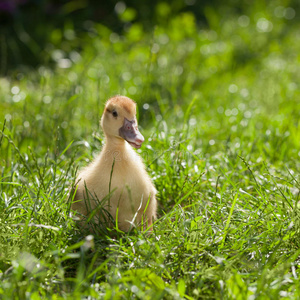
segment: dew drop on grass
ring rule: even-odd
[[[277,6],[274,11],[274,15],[278,18],[280,18],[284,17],[285,9],[283,6]]]
[[[21,100],[24,100],[26,97],[27,96],[25,92],[20,92],[20,94],[19,94],[21,98]]]
[[[181,66],[176,66],[174,71],[175,75],[181,75],[183,72],[183,67]]]
[[[233,116],[229,118],[229,123],[234,123],[236,121],[236,117],[234,116]]]
[[[240,126],[246,127],[248,125],[248,121],[246,119],[242,119],[244,120],[241,120],[240,124],[242,125]]]
[[[43,97],[43,101],[46,105],[47,104],[51,103],[52,99],[50,96],[47,95]]]
[[[224,108],[221,106],[220,105],[217,109],[218,113],[222,114],[224,112]]]
[[[244,117],[247,118],[251,118],[252,114],[250,111],[247,111],[244,113]]]
[[[65,121],[61,123],[61,127],[64,129],[66,129],[68,126],[68,122]]]
[[[77,87],[76,85],[75,92],[75,93],[79,94],[83,92],[83,87],[79,85]]]
[[[169,38],[167,34],[160,34],[158,37],[158,39],[159,43],[164,45],[168,43],[169,42]]]
[[[88,76],[94,79],[98,78],[98,70],[95,68],[90,68],[87,73],[88,73]]]
[[[148,110],[149,109],[149,105],[150,104],[147,103],[143,104],[143,108],[144,110]]]
[[[226,109],[225,111],[225,115],[228,116],[232,115],[231,114],[231,110],[230,109]]]
[[[272,22],[271,22],[265,18],[261,18],[257,21],[256,28],[257,26],[257,31],[260,32],[271,32],[273,28],[273,26]]]
[[[192,126],[196,125],[197,124],[197,120],[195,118],[191,118],[189,121],[189,125]]]
[[[111,33],[110,37],[109,38],[112,43],[115,43],[119,41],[120,39],[119,35],[115,33]]]
[[[244,111],[246,107],[247,106],[243,103],[239,103],[241,104],[238,104],[238,108],[240,111]]]
[[[156,43],[154,43],[151,49],[151,52],[154,54],[158,53],[160,49],[160,46]]]
[[[159,138],[164,139],[165,139],[165,131],[164,133],[163,131],[159,133]]]
[[[128,88],[128,90],[129,94],[134,95],[136,94],[137,90],[135,86],[132,86]]]
[[[196,149],[194,152],[194,155],[198,155],[202,152],[201,151],[200,149]],[[201,145],[202,143],[200,140],[199,144]]]
[[[297,84],[295,82],[291,82],[288,86],[288,89],[291,91],[293,91],[297,90]]]
[[[200,50],[201,54],[206,55],[210,54],[211,50],[211,47],[208,45],[204,45],[202,46],[201,46]]]
[[[108,75],[104,75],[102,78],[102,82],[106,84],[109,83],[110,79]]]
[[[176,133],[176,129],[175,128],[171,128],[173,129],[170,129],[170,133],[173,135],[177,134]]]
[[[38,121],[43,119],[42,115],[38,114],[35,116],[36,121],[37,120]]]
[[[118,14],[122,14],[126,9],[126,4],[124,2],[120,1],[116,3],[115,8],[115,12]]]
[[[249,96],[249,92],[248,89],[244,88],[242,89],[241,89],[240,93],[243,98],[245,98]]]
[[[129,72],[124,72],[122,75],[122,79],[125,81],[129,81],[132,77],[131,73]]]
[[[293,19],[294,18],[296,14],[295,10],[291,7],[289,7],[285,9],[284,12],[284,17],[289,20]]]
[[[70,72],[68,75],[68,79],[72,82],[76,81],[78,77],[76,73],[74,72]]]
[[[70,54],[70,59],[74,62],[76,63],[77,62],[81,60],[81,55],[76,51],[72,51]]]
[[[6,114],[5,116],[5,120],[8,122],[11,120],[12,116],[10,114]]]
[[[239,17],[238,20],[238,24],[242,27],[247,27],[249,25],[250,21],[249,17],[245,15],[243,15]]]
[[[230,93],[236,93],[238,90],[238,86],[234,84],[231,84],[228,89]]]
[[[262,157],[258,157],[256,161],[257,163],[261,163],[263,160],[263,158]]]
[[[232,115],[236,116],[238,113],[238,109],[237,108],[233,108],[231,112],[232,114]]]
[[[17,94],[18,95],[15,95],[11,98],[14,100],[12,101],[16,103],[20,101],[21,100],[21,96]]]
[[[217,32],[213,30],[209,30],[207,33],[207,36],[208,40],[213,41],[215,41],[218,37],[218,36]]]
[[[167,66],[168,62],[168,60],[166,56],[160,56],[157,60],[157,62],[160,68],[163,68]]]
[[[162,120],[162,116],[158,114],[157,116],[156,114],[156,119],[158,122]]]
[[[65,55],[64,51],[60,50],[61,49],[57,49],[53,51],[51,55],[53,60],[57,61],[61,59],[63,59],[64,55]]]
[[[72,61],[70,59],[66,58],[61,58],[63,59],[59,59],[57,63],[59,68],[64,68],[62,69],[70,68],[72,65]]]
[[[133,78],[133,81],[136,86],[138,86],[142,84],[143,83],[141,77],[137,76]]]
[[[16,95],[20,92],[20,88],[17,86],[13,86],[11,89],[11,93],[15,95]]]
[[[64,35],[66,39],[71,40],[73,40],[75,38],[75,34],[73,30],[72,29],[68,29],[64,31]]]

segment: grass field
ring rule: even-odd
[[[90,24],[90,35],[82,38],[82,51],[65,53],[55,49],[52,54],[57,62],[57,68],[40,67],[37,71],[21,68],[10,77],[0,79],[0,249],[0,299],[292,299],[300,299],[300,221],[299,216],[300,172],[300,25],[293,18],[293,9],[276,5],[275,1],[263,11],[254,11],[248,16],[234,16],[221,19],[208,9],[209,29],[198,28],[193,15],[186,13],[173,18],[169,23],[155,28],[152,33],[147,33],[136,23],[122,37],[97,24]],[[105,101],[114,94],[123,94],[137,101],[140,129],[146,140],[139,151],[159,193],[158,219],[150,236],[138,230],[112,238],[99,233],[85,238],[89,233],[77,227],[70,215],[69,188],[74,182],[77,170],[86,165],[100,150],[104,142],[99,123]]]

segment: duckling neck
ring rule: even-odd
[[[105,139],[106,140],[105,144],[105,148],[106,150],[115,151],[125,151],[126,146],[125,142],[126,143],[124,139],[118,137],[112,136],[106,136]]]
[[[111,164],[112,162],[113,161],[124,162],[128,160],[128,154],[129,156],[128,149],[128,145],[127,147],[126,142],[124,139],[112,136],[106,136],[106,142],[102,151],[102,155],[101,155],[106,163]]]

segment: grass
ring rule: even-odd
[[[300,135],[299,66],[300,38],[297,21],[274,15],[278,4],[275,0],[261,11],[254,7],[247,17],[235,16],[221,19],[208,9],[209,29],[198,29],[192,15],[187,13],[170,20],[169,25],[157,26],[152,34],[147,34],[137,23],[122,37],[99,25],[93,24],[89,35],[82,40],[82,52],[61,53],[55,69],[44,67],[29,71],[22,68],[11,77],[0,79],[0,174],[0,294],[2,299],[124,299],[296,299],[300,298],[299,277],[299,254]],[[102,233],[93,237],[76,226],[70,215],[69,187],[74,183],[77,170],[91,161],[101,148],[104,141],[98,126],[105,100],[115,94],[125,94],[137,101],[140,127],[147,140],[139,151],[159,193],[158,219],[150,236],[138,230],[111,238]],[[60,67],[70,63],[69,69]]]

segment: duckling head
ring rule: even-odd
[[[136,117],[136,103],[128,97],[122,96],[115,96],[107,101],[105,107],[101,120],[101,125],[105,134],[107,138],[117,138],[126,140],[130,145],[136,148],[140,148],[142,143],[144,142],[144,136],[139,132]]]

